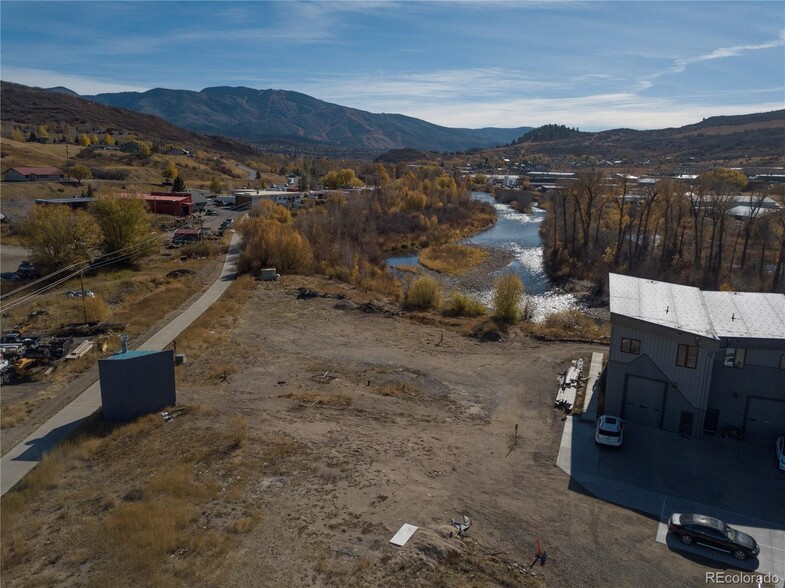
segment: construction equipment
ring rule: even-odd
[[[31,371],[39,361],[33,358],[24,357],[16,361],[14,365],[14,371],[17,376],[18,377],[23,379],[28,377]]]

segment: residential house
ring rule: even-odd
[[[61,181],[66,179],[66,175],[64,171],[58,168],[52,167],[23,167],[11,167],[3,173],[3,180],[9,182],[42,181]]]
[[[741,428],[753,438],[772,439],[785,433],[785,295],[770,293],[718,292],[702,291],[697,288],[615,274],[610,274],[611,339],[603,411],[629,421],[695,437],[715,432],[724,424]]]

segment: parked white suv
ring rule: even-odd
[[[596,443],[603,445],[618,446],[622,445],[623,435],[623,420],[618,417],[607,415],[602,415],[597,420],[595,439]]]

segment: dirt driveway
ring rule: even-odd
[[[284,283],[259,284],[228,335],[230,341],[178,369],[178,403],[209,405],[238,412],[249,422],[251,438],[272,434],[294,439],[301,449],[299,472],[253,480],[265,517],[229,556],[228,585],[324,585],[350,579],[357,585],[449,585],[487,585],[524,585],[532,581],[531,571],[551,586],[703,585],[703,565],[677,557],[651,539],[658,521],[570,490],[570,478],[556,466],[564,416],[553,408],[557,375],[573,359],[604,348],[586,345],[540,343],[515,335],[500,343],[480,343],[435,325],[356,309],[339,310],[335,305],[354,306],[332,298],[296,299],[296,285],[322,290],[327,282],[292,278]],[[387,543],[404,522],[420,527],[409,544],[396,549]],[[450,520],[466,515],[473,521],[465,542],[450,534]],[[531,567],[539,539],[548,556],[546,564]],[[518,445],[513,447],[513,429],[519,424]],[[418,562],[416,575],[404,562]]]

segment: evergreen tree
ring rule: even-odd
[[[186,189],[185,183],[181,176],[177,175],[173,181],[172,192],[184,192]]]

